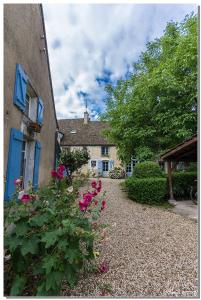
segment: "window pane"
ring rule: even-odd
[[[108,171],[108,161],[103,161],[103,171]]]
[[[108,155],[108,146],[102,146],[101,149],[101,154],[104,155]]]

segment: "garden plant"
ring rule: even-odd
[[[93,264],[95,260],[94,241],[99,235],[99,227],[97,223],[101,213],[106,208],[105,194],[102,190],[102,185],[99,179],[91,182],[91,189],[78,198],[77,195],[77,190],[74,185],[68,186],[64,177],[65,169],[64,165],[59,165],[58,169],[52,171],[52,179],[49,185],[36,191],[30,186],[29,190],[25,192],[21,187],[22,179],[16,179],[16,192],[12,201],[8,201],[5,205],[5,237],[4,241],[5,273],[5,294],[13,296],[25,295],[34,296],[50,296],[59,295],[62,282],[66,281],[71,288],[77,283],[81,269],[84,270],[86,265]]]

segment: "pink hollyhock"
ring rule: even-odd
[[[101,187],[99,186],[97,189],[98,194],[101,190]]]
[[[97,205],[98,204],[98,200],[95,200],[94,203],[94,205]]]
[[[94,197],[98,194],[96,191],[94,191],[90,194]]]
[[[16,179],[14,182],[15,185],[21,185],[22,181],[21,179]]]
[[[24,194],[21,199],[22,202],[24,203],[28,203],[31,199],[29,195],[28,194]]]
[[[91,193],[89,192],[83,195],[83,197],[84,202],[88,203],[86,204],[88,205],[91,201],[93,197]]]
[[[109,265],[106,261],[102,263],[101,264],[99,267],[99,271],[102,273],[107,273],[109,270]]]
[[[104,199],[102,202],[101,210],[104,210],[106,206],[106,201]]]
[[[96,189],[98,193],[100,192],[102,187],[102,183],[100,179],[98,182],[98,187]]]
[[[86,211],[87,209],[88,204],[83,200],[80,200],[79,202],[80,210],[82,211]]]
[[[57,172],[57,178],[59,179],[63,179],[63,173],[59,172]]]
[[[57,178],[57,174],[58,175],[56,171],[54,170],[51,171],[51,175],[53,178]]]
[[[61,166],[60,164],[57,170],[59,171],[57,172],[63,172],[65,170],[65,166],[61,164]]]
[[[92,188],[96,188],[97,184],[97,183],[94,179],[91,183]]]

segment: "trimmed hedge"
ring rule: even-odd
[[[137,202],[149,204],[159,204],[165,200],[165,198],[167,191],[167,179],[165,178],[157,178],[159,177],[151,178],[144,178],[142,179],[131,177],[125,180],[125,186],[128,193],[129,198],[136,201]]]
[[[158,163],[151,161],[145,161],[147,162],[137,163],[136,165],[133,172],[133,177],[138,178],[143,178],[160,177],[164,177],[164,174],[160,167]]]
[[[175,198],[184,199],[189,199],[190,197],[190,187],[196,185],[195,179],[196,180],[197,178],[197,173],[195,172],[185,172],[180,171],[182,172],[174,172],[172,173],[173,191]]]

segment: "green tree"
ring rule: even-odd
[[[146,51],[141,54],[138,61],[134,63],[132,72],[128,80],[119,80],[116,87],[109,85],[106,88],[108,96],[106,101],[107,105],[106,111],[102,116],[102,120],[109,121],[110,129],[103,132],[108,138],[108,139],[117,144],[119,156],[123,161],[128,161],[131,156],[140,156],[142,148],[145,154],[141,160],[147,157],[156,157],[161,152],[171,147],[196,133],[197,129],[197,45],[198,39],[197,16],[193,14],[186,16],[181,23],[172,22],[168,23],[162,37],[158,38],[151,42],[147,43]]]

